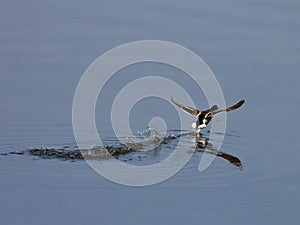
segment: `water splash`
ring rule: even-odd
[[[165,135],[161,133],[158,129],[148,127],[146,130],[142,131],[139,132],[139,134],[138,138],[134,139],[130,138],[127,138],[126,143],[125,145],[130,148],[137,151],[150,151],[155,149],[158,148],[165,139]]]

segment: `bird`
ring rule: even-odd
[[[213,116],[219,113],[224,112],[228,112],[239,108],[244,104],[245,100],[241,100],[237,103],[225,109],[221,109],[216,105],[214,105],[210,108],[206,110],[202,111],[199,110],[188,106],[185,106],[177,102],[171,96],[171,101],[177,106],[186,112],[192,115],[197,117],[197,121],[196,122],[192,124],[192,127],[199,130],[199,134],[202,128],[203,130],[208,124],[211,120]]]

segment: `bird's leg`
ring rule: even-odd
[[[197,133],[197,138],[201,138],[202,136],[201,129],[198,129],[196,133]]]

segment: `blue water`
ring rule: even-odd
[[[238,111],[228,114],[227,130],[222,150],[239,157],[243,163],[244,170],[240,170],[218,157],[208,169],[200,174],[197,167],[202,153],[196,153],[188,164],[176,175],[163,183],[149,187],[135,188],[117,185],[97,176],[84,161],[72,163],[55,160],[34,160],[28,156],[0,156],[0,224],[195,224],[297,224],[299,220],[300,194],[300,160],[297,141],[299,122],[298,116],[300,93],[300,2],[290,0],[230,1],[131,1],[32,1],[21,1],[2,1],[0,5],[0,152],[27,149],[31,147],[63,146],[74,144],[72,125],[72,105],[75,89],[83,73],[90,63],[103,53],[121,44],[137,40],[152,39],[171,41],[187,47],[202,57],[214,72],[223,90],[228,106],[241,99],[246,99],[246,104]],[[145,71],[144,75],[160,73],[175,79],[181,79],[180,72],[164,67],[141,65],[135,72]],[[204,108],[208,106],[200,90],[195,90],[189,80],[179,80],[199,98],[198,107]],[[107,127],[106,112],[97,107],[97,127]],[[120,75],[110,90],[113,94],[127,80]],[[175,126],[177,118],[173,116],[168,124]],[[143,123],[133,123],[137,130],[143,127]],[[142,102],[135,115],[144,107]],[[109,127],[104,135],[111,136]],[[155,114],[150,110],[148,116]]]

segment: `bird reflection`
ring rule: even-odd
[[[222,158],[226,160],[233,165],[236,166],[240,168],[240,170],[243,170],[243,166],[242,163],[239,158],[228,153],[222,152],[215,149],[214,149],[212,144],[208,141],[209,139],[205,137],[202,137],[202,135],[196,135],[197,151],[200,152],[204,152],[210,154],[215,155]]]

